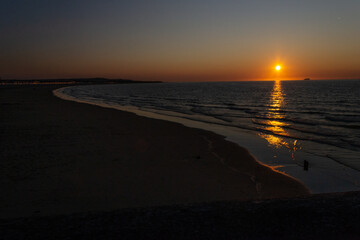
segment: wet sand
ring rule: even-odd
[[[185,127],[179,124],[136,116],[135,114],[86,104],[62,100],[53,96],[52,92],[57,86],[33,85],[35,86],[0,86],[2,115],[0,119],[0,187],[2,191],[0,198],[0,218],[24,217],[82,212],[108,211],[125,208],[201,203],[205,202],[237,200],[241,201],[300,196],[309,194],[308,190],[299,182],[285,175],[276,172],[254,160],[247,150],[227,141],[221,136],[206,131]]]

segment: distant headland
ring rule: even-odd
[[[0,85],[22,85],[43,84],[121,84],[128,83],[126,84],[133,83],[161,83],[161,81],[140,81],[125,79],[117,79],[97,78],[68,78],[64,79],[30,79],[26,80],[12,79],[5,79],[7,80],[0,79]]]

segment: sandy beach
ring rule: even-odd
[[[254,200],[274,198],[302,196],[310,193],[301,183],[256,162],[246,150],[232,143],[225,141],[223,137],[206,131],[184,127],[179,124],[136,116],[135,114],[62,100],[51,94],[58,86],[32,85],[27,86],[1,86],[1,103],[2,107],[0,156],[1,160],[0,186],[2,190],[0,201],[0,218],[23,217],[95,211],[106,211],[125,208],[197,203],[230,200]]]

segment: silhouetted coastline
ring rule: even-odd
[[[74,84],[78,85],[89,84],[116,84],[143,83],[161,83],[161,81],[139,81],[127,79],[119,79],[97,78],[61,78],[59,79],[30,79],[26,80],[22,79],[10,79],[4,80],[0,79],[0,85],[26,85],[41,84],[45,85],[56,84]]]

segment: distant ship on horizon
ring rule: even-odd
[[[310,78],[306,78],[303,80],[307,81],[311,79]]]

